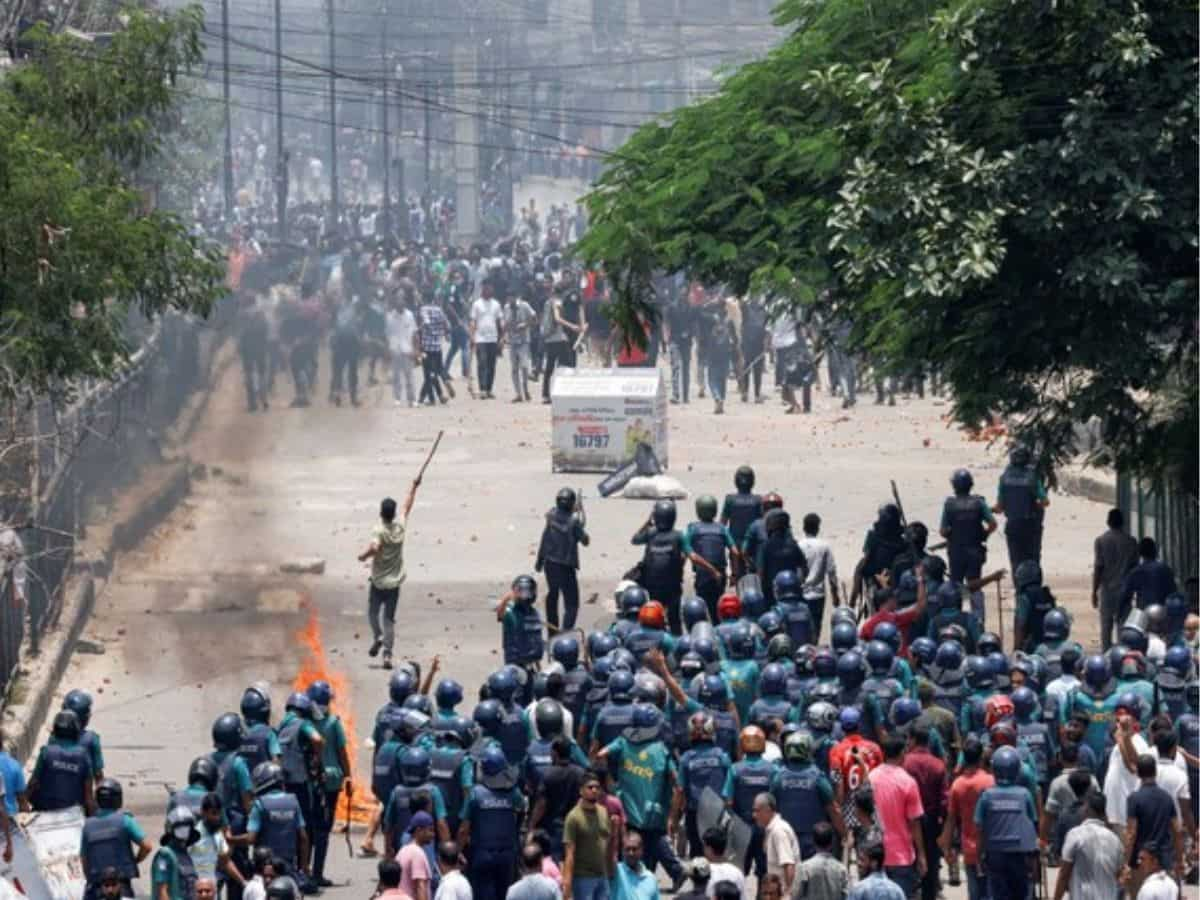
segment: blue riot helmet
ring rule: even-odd
[[[784,625],[782,617],[777,610],[769,610],[758,617],[758,625],[765,635],[769,637],[784,633]]]
[[[268,723],[271,712],[271,704],[269,698],[258,689],[250,686],[243,693],[240,704],[241,713],[247,722],[254,723]]]
[[[757,621],[768,609],[768,605],[765,595],[755,587],[748,587],[742,590],[740,597],[743,616],[749,620]]]
[[[617,669],[610,676],[608,680],[608,687],[610,699],[617,702],[625,702],[631,700],[636,681],[632,673],[623,669]]]
[[[1148,648],[1148,616],[1144,610],[1134,609],[1128,615],[1118,632],[1118,642],[1130,650],[1145,654]]]
[[[620,600],[620,613],[623,618],[635,620],[641,608],[648,601],[649,597],[645,589],[636,585],[628,587],[622,592]]]
[[[785,695],[787,688],[787,673],[783,666],[777,663],[769,663],[762,670],[759,681],[759,689],[762,697],[779,697]]]
[[[257,764],[251,774],[252,791],[257,797],[272,790],[283,788],[283,772],[279,765],[271,761],[267,761]]]
[[[1068,644],[1061,649],[1060,656],[1060,663],[1063,675],[1077,675],[1083,656],[1081,649],[1078,645],[1072,644]]]
[[[837,678],[842,688],[848,690],[854,690],[860,687],[865,679],[862,656],[855,650],[850,650],[837,659]]]
[[[892,725],[897,728],[903,728],[921,716],[922,710],[919,701],[910,697],[902,696],[893,701],[889,714]]]
[[[435,700],[438,707],[444,710],[449,710],[454,708],[463,701],[464,695],[463,687],[458,681],[448,678],[440,680],[435,689]]]
[[[886,643],[880,640],[872,640],[867,644],[866,659],[872,675],[879,676],[886,676],[890,671],[895,658],[891,647]]]
[[[915,639],[910,647],[910,653],[912,658],[922,664],[927,666],[933,664],[937,651],[937,644],[933,639],[926,636],[922,636]]]
[[[919,587],[919,583],[915,573],[911,570],[907,570],[901,574],[897,587],[900,605],[906,606],[916,602]]]
[[[505,705],[511,702],[518,686],[516,678],[509,669],[505,667],[492,673],[488,678],[487,685],[489,696],[498,700]]]
[[[825,734],[830,734],[838,720],[838,708],[829,702],[819,701],[809,705],[805,713],[805,721],[814,732]]]
[[[686,682],[699,675],[704,671],[704,662],[695,652],[687,652],[679,659],[679,673]]]
[[[1030,687],[1022,686],[1012,691],[1010,698],[1016,715],[1020,721],[1028,721],[1035,713],[1038,707],[1037,695]]]
[[[861,711],[856,707],[844,707],[838,715],[838,722],[842,732],[847,735],[857,733],[861,726]]]
[[[327,681],[319,680],[310,684],[307,689],[307,695],[314,705],[323,709],[328,709],[333,699],[333,691],[331,686]]]
[[[431,770],[431,757],[427,751],[419,747],[408,747],[403,750],[398,759],[397,763],[402,783],[411,787],[419,786],[428,780]]]
[[[632,718],[632,725],[627,734],[628,739],[634,743],[645,743],[659,739],[662,733],[663,719],[661,709],[649,703],[639,703],[634,706]]]
[[[994,686],[994,671],[984,657],[977,655],[971,655],[966,658],[964,676],[969,686],[974,690],[988,689]]]
[[[403,709],[414,710],[428,717],[432,717],[434,713],[433,703],[428,696],[421,694],[413,694],[408,697],[403,705]]]
[[[956,494],[960,495],[967,494],[973,486],[973,477],[969,471],[963,467],[954,471],[951,477],[950,481],[952,488]]]
[[[593,662],[594,663],[606,656],[619,646],[619,642],[615,635],[607,632],[597,634],[599,635],[591,642],[590,649],[590,655]]]
[[[1103,688],[1112,679],[1112,671],[1108,659],[1102,655],[1094,655],[1087,658],[1084,665],[1083,681],[1090,687],[1097,690]]]
[[[992,672],[994,680],[997,684],[1007,682],[1010,670],[1009,660],[1003,652],[997,651],[989,652],[985,657],[988,665]]]
[[[1055,607],[1047,612],[1043,619],[1042,630],[1045,640],[1052,642],[1058,642],[1066,640],[1070,634],[1070,620],[1065,610]]]
[[[997,783],[1001,785],[1010,785],[1016,783],[1020,773],[1021,761],[1017,750],[1009,746],[1001,746],[994,751],[991,758],[992,773]]]
[[[113,811],[120,809],[123,804],[123,789],[119,782],[114,779],[106,777],[99,781],[95,788],[95,802],[100,809]]]
[[[651,519],[656,529],[661,532],[668,531],[674,528],[677,516],[677,510],[674,501],[670,499],[661,499],[656,502],[652,510]]]
[[[724,707],[728,702],[728,689],[724,679],[720,675],[711,674],[705,676],[701,682],[699,690],[699,700],[708,707]]]
[[[730,655],[736,659],[750,659],[754,654],[754,640],[753,633],[748,624],[742,623],[734,628],[728,639]]]
[[[892,622],[884,621],[875,626],[872,636],[872,640],[881,641],[888,645],[894,654],[900,653],[901,643],[901,635],[896,625]]]
[[[693,640],[692,652],[701,658],[706,668],[715,664],[719,661],[719,655],[713,640],[706,638],[702,638]]]
[[[614,671],[623,669],[631,673],[636,671],[638,667],[637,659],[631,651],[624,647],[617,647],[608,655],[613,665]]]
[[[985,631],[979,637],[977,643],[977,650],[978,654],[985,657],[994,652],[1003,652],[1003,648],[1001,640],[995,632]]]
[[[473,713],[473,719],[483,735],[488,737],[497,738],[500,732],[503,719],[503,708],[497,699],[488,699],[477,704]]]
[[[573,669],[578,665],[580,649],[578,639],[570,635],[564,635],[556,638],[551,645],[551,656],[553,660],[558,662],[568,671]]]
[[[507,768],[507,759],[498,745],[490,745],[484,749],[479,758],[479,766],[484,777],[491,778],[504,774]]]
[[[285,710],[293,712],[302,718],[309,720],[313,719],[314,709],[313,702],[306,693],[298,692],[294,692],[288,696],[285,706]]]
[[[852,624],[845,622],[840,622],[833,627],[831,635],[831,643],[834,653],[839,655],[854,649],[858,643],[858,636],[856,628]]]
[[[417,690],[416,680],[410,672],[402,669],[394,672],[390,677],[388,689],[391,702],[397,706],[401,706],[406,698]]]
[[[74,689],[67,693],[63,700],[62,709],[68,710],[74,713],[78,719],[81,728],[86,728],[90,721],[93,702],[91,695],[82,690]]]
[[[837,657],[829,647],[819,647],[813,658],[813,673],[818,678],[824,680],[835,678],[837,673]]]
[[[1189,647],[1176,645],[1169,648],[1166,653],[1163,664],[1164,669],[1173,671],[1181,677],[1186,678],[1191,673],[1192,663],[1192,655]]]
[[[939,586],[936,593],[938,607],[943,611],[956,610],[962,610],[962,587],[955,581],[946,581]]]
[[[666,685],[658,675],[647,671],[640,671],[634,677],[635,681],[633,696],[635,703],[648,703],[661,709],[665,705],[667,697]]]
[[[1142,701],[1138,694],[1131,691],[1126,691],[1118,696],[1116,706],[1114,712],[1120,713],[1122,710],[1136,719],[1140,719],[1143,711]]]
[[[964,664],[964,648],[959,642],[946,640],[938,644],[936,655],[934,659],[934,664],[943,671],[953,671],[958,669]]]
[[[837,606],[832,611],[830,617],[831,627],[835,627],[840,623],[845,622],[853,627],[857,627],[857,621],[855,612],[849,606]]]
[[[216,750],[228,752],[240,750],[244,735],[242,722],[239,716],[233,713],[226,713],[217,718],[214,722],[212,728],[212,740]]]
[[[1168,633],[1178,632],[1182,629],[1189,610],[1186,596],[1178,591],[1168,595],[1164,601],[1167,622],[1166,626]]]
[[[600,685],[606,685],[609,678],[613,670],[611,660],[606,656],[595,661],[592,666],[591,673],[593,681]]]
[[[775,598],[780,601],[784,600],[799,599],[802,595],[800,579],[796,571],[791,569],[785,569],[776,574],[772,583]]]
[[[708,617],[707,606],[702,598],[692,595],[683,599],[680,608],[681,617],[685,631],[689,632],[693,626],[699,622],[707,621]]]

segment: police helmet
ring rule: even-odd
[[[796,648],[792,656],[793,670],[798,676],[807,678],[813,676],[813,662],[818,648],[811,644],[804,644]],[[768,646],[768,658],[770,658],[770,650]]]
[[[715,497],[709,494],[699,495],[695,502],[695,508],[697,516],[701,521],[708,522],[712,521],[716,517],[718,510],[718,503]]]
[[[1164,603],[1169,627],[1177,629],[1182,627],[1187,615],[1189,606],[1186,596],[1179,592],[1173,592],[1165,598]]]
[[[919,702],[911,697],[902,696],[893,701],[889,713],[889,718],[893,726],[901,729],[921,716],[922,710]]]
[[[123,790],[119,782],[114,779],[106,777],[97,784],[95,790],[95,800],[99,808],[107,810],[118,810],[123,804]]]
[[[1042,629],[1044,638],[1049,641],[1057,642],[1065,640],[1070,636],[1070,620],[1065,610],[1056,606],[1044,615]]]
[[[769,608],[765,595],[755,587],[746,587],[741,591],[740,598],[742,614],[749,619],[758,620]]]
[[[577,667],[579,660],[579,642],[574,636],[564,635],[556,638],[551,645],[551,658],[560,663],[567,671]]]
[[[211,734],[215,749],[222,751],[236,751],[240,749],[244,736],[243,726],[240,717],[233,713],[225,713],[217,718],[212,725]]]
[[[1026,686],[1022,686],[1012,691],[1010,697],[1014,712],[1019,719],[1026,722],[1034,715],[1038,707],[1037,696],[1031,688]]]
[[[632,713],[632,725],[626,734],[629,740],[635,743],[644,743],[659,739],[662,733],[663,718],[661,710],[657,707],[648,703],[636,703]]]
[[[307,695],[314,705],[327,709],[330,705],[334,696],[331,685],[326,681],[322,680],[318,680],[309,685],[307,689]]]
[[[715,738],[715,722],[711,714],[705,711],[697,711],[688,718],[688,728],[689,740],[692,744],[699,742],[712,742]]]
[[[294,879],[286,875],[278,875],[272,881],[266,892],[267,900],[301,900],[301,893]]]
[[[1165,636],[1168,623],[1167,611],[1165,605],[1161,603],[1152,603],[1146,607],[1145,611],[1147,619],[1147,628],[1150,633],[1160,636]]]
[[[847,622],[840,622],[833,626],[831,634],[831,645],[835,654],[842,654],[854,650],[858,643],[858,634],[854,625]]]
[[[674,527],[677,515],[676,506],[673,500],[667,499],[660,499],[654,505],[651,516],[653,524],[658,531],[669,531]]]
[[[248,687],[243,693],[240,704],[240,712],[247,722],[256,723],[268,723],[271,712],[270,699],[255,687]]]
[[[843,707],[838,715],[838,723],[841,729],[844,734],[851,734],[856,733],[860,730],[862,717],[860,711],[856,706]]]
[[[689,651],[680,656],[678,665],[680,674],[686,679],[692,678],[702,673],[705,667],[704,662],[695,652]]]
[[[165,827],[164,844],[167,838],[181,839],[174,838],[174,830],[186,827],[190,829],[188,837],[179,841],[187,847],[199,840],[200,835],[196,827],[196,817],[192,810],[186,806],[178,805],[169,810],[165,819]]]
[[[766,636],[771,637],[784,633],[784,624],[783,619],[779,612],[775,610],[768,610],[759,617],[758,622],[759,627]]]
[[[957,582],[947,581],[939,585],[935,594],[938,610],[962,610],[962,592],[961,587]]]
[[[510,704],[518,686],[516,679],[511,671],[506,667],[492,673],[488,678],[487,685],[489,695],[504,704]]]
[[[994,685],[994,672],[985,657],[977,655],[971,655],[966,658],[965,663],[964,677],[970,687],[976,690],[990,688]]]
[[[994,652],[1002,652],[1003,649],[1001,639],[995,632],[985,631],[979,637],[977,641],[977,650],[978,654],[985,657]]]
[[[644,588],[634,584],[623,591],[620,598],[620,614],[626,619],[636,619],[639,611],[650,598]]]
[[[427,695],[421,694],[411,694],[405,701],[403,705],[403,709],[410,710],[414,710],[428,717],[432,717],[434,713],[433,703]]]
[[[995,683],[999,686],[1003,686],[1007,685],[1010,671],[1011,671],[1008,658],[1003,652],[997,651],[993,651],[987,654],[986,659],[988,665],[992,672]]]
[[[905,570],[900,577],[897,586],[897,590],[901,603],[905,605],[915,602],[919,589],[919,583],[915,573],[911,570]]]
[[[787,685],[787,673],[783,666],[777,663],[769,663],[762,670],[759,681],[759,689],[762,697],[773,697],[782,696],[786,693]]]
[[[90,720],[93,702],[91,695],[81,689],[73,689],[66,694],[63,701],[62,708],[74,712],[78,718],[81,729],[86,728]]]
[[[67,741],[78,741],[81,731],[78,715],[71,710],[63,709],[55,715],[52,725],[52,735],[57,739]]]
[[[842,689],[853,690],[861,686],[865,678],[864,666],[862,656],[857,650],[850,650],[837,659],[837,678]]]
[[[635,683],[633,693],[634,701],[640,703],[648,703],[656,706],[661,709],[665,706],[667,696],[666,685],[656,673],[645,671],[640,671],[634,675]]]
[[[719,675],[711,674],[706,676],[702,679],[699,689],[699,701],[711,707],[724,707],[728,702],[728,690],[725,680]]]
[[[866,660],[873,676],[884,676],[889,673],[894,661],[894,653],[890,645],[881,640],[871,640],[868,644],[866,650]]]
[[[1063,674],[1077,675],[1078,671],[1083,658],[1082,648],[1077,644],[1067,644],[1062,649],[1060,653],[1060,665]]]
[[[266,761],[255,766],[251,775],[252,788],[255,795],[259,796],[273,789],[281,788],[283,783],[283,775],[281,767],[277,763]]]
[[[627,702],[631,700],[635,682],[633,674],[625,669],[618,669],[611,674],[608,680],[609,698],[616,702]]]
[[[199,784],[210,792],[215,791],[219,781],[219,771],[217,766],[209,756],[200,756],[193,760],[187,774],[187,785]]]
[[[638,668],[637,659],[631,651],[624,647],[618,646],[609,655],[614,671],[623,670],[632,673]]]
[[[661,630],[666,627],[666,612],[664,606],[656,600],[650,600],[638,611],[638,624],[645,628]]]
[[[416,691],[416,681],[411,672],[404,670],[398,670],[392,674],[389,680],[388,692],[391,702],[400,707],[409,695]]]
[[[431,770],[431,759],[429,754],[423,747],[406,747],[401,753],[397,761],[397,765],[402,783],[407,786],[414,787],[423,784],[429,777]]]
[[[1015,784],[1019,778],[1021,764],[1020,757],[1016,749],[1009,746],[1001,746],[994,751],[991,758],[991,765],[993,774],[997,783],[1003,785]]]
[[[857,626],[857,620],[855,612],[849,606],[838,606],[833,609],[830,616],[831,622],[831,626],[835,626],[840,623],[845,622],[855,627]]]
[[[754,654],[754,642],[753,633],[748,624],[742,623],[735,627],[729,635],[728,642],[731,656],[735,659],[743,660],[751,658]]]
[[[792,659],[793,651],[793,643],[789,635],[781,633],[772,636],[768,642],[767,647],[767,658],[772,661]]]
[[[435,689],[435,700],[438,707],[442,709],[452,709],[462,702],[464,697],[464,690],[462,684],[453,679],[445,678],[439,681]]]
[[[747,465],[742,465],[737,468],[734,475],[734,483],[737,490],[743,492],[749,492],[753,487],[755,483],[755,474],[753,469]]]
[[[313,717],[313,702],[306,693],[299,692],[293,692],[287,699],[285,706],[285,710],[294,712],[302,718],[311,720]]]
[[[740,599],[735,593],[727,593],[719,598],[717,604],[717,621],[722,623],[736,620],[741,617],[742,608]]]
[[[713,641],[707,638],[693,639],[692,652],[699,656],[704,663],[706,667],[716,664],[719,658],[719,654]]]
[[[488,699],[477,704],[473,712],[473,720],[485,736],[494,737],[499,733],[503,716],[503,709],[499,701],[495,699]]]
[[[1016,444],[1011,448],[1009,456],[1010,463],[1015,466],[1025,466],[1029,465],[1032,455],[1029,447],[1023,444]]]
[[[960,642],[948,640],[939,642],[934,660],[934,664],[943,671],[953,671],[959,669],[964,663],[964,648]]]
[[[595,662],[599,661],[618,646],[618,642],[615,636],[607,632],[593,632],[588,639],[589,652],[591,660]]]
[[[766,747],[766,737],[762,729],[755,725],[751,725],[743,728],[740,733],[739,740],[739,746],[742,754],[760,754],[764,752]]]
[[[811,734],[801,730],[797,730],[788,735],[784,742],[783,751],[784,758],[789,762],[805,765],[812,761],[813,741]]]
[[[927,581],[931,581],[940,585],[946,577],[947,568],[946,563],[941,557],[935,556],[926,556],[924,560],[924,574]]]
[[[801,597],[801,582],[796,571],[792,569],[784,569],[775,575],[772,583],[775,599],[781,601]]]
[[[1138,694],[1131,691],[1127,691],[1120,694],[1117,699],[1114,712],[1124,711],[1136,719],[1140,719],[1143,712],[1143,708],[1142,701]]]
[[[972,474],[965,468],[961,468],[954,471],[950,480],[951,485],[956,494],[966,494],[973,486],[974,483]]]
[[[937,651],[937,644],[933,639],[926,636],[922,636],[915,639],[910,646],[910,654],[912,658],[922,664],[927,666],[933,663],[935,659]]]
[[[515,577],[512,582],[511,587],[516,602],[527,604],[534,602],[537,595],[537,583],[533,576],[526,574],[522,574]]]
[[[805,720],[809,727],[818,733],[829,734],[838,720],[838,708],[830,702],[818,701],[809,705],[805,714]]]
[[[812,662],[813,672],[818,679],[830,679],[836,677],[837,669],[837,658],[832,649],[823,646],[816,649]]]
[[[576,505],[576,495],[574,490],[569,487],[562,487],[557,493],[555,499],[555,505],[558,510],[565,512],[573,512]]]
[[[1192,655],[1188,646],[1176,645],[1167,649],[1163,664],[1163,669],[1173,671],[1181,677],[1186,677],[1191,673],[1192,665]]]
[[[1083,680],[1088,686],[1098,690],[1104,687],[1112,679],[1112,670],[1107,658],[1102,655],[1094,655],[1087,658],[1084,664]]]
[[[683,599],[680,609],[684,629],[688,631],[697,623],[707,621],[708,616],[706,604],[700,597],[692,595]]]

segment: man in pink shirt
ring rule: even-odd
[[[926,858],[921,823],[924,812],[917,783],[902,766],[906,739],[893,733],[883,740],[884,763],[870,772],[868,776],[884,837],[884,866],[887,876],[901,887],[907,897],[913,897],[919,880],[925,876]]]
[[[979,835],[974,819],[974,810],[980,794],[995,784],[994,777],[981,766],[983,747],[978,738],[970,737],[963,744],[963,769],[950,786],[947,817],[939,844],[947,856],[952,849],[956,827],[959,832],[963,862],[968,878],[968,900],[981,900],[985,892],[985,885],[978,871],[979,855]]]
[[[396,857],[401,869],[400,891],[413,900],[432,900],[431,887],[431,871],[426,846],[434,839],[434,820],[427,812],[420,811],[414,814],[409,824],[409,831],[413,839],[399,850]]]

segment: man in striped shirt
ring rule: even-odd
[[[433,406],[435,394],[438,401],[444,404],[448,402],[443,390],[444,375],[443,370],[442,345],[449,328],[449,321],[431,293],[426,295],[418,314],[418,318],[423,376],[423,381],[420,393],[420,403]],[[450,386],[446,383],[445,388],[453,395]]]

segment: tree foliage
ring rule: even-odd
[[[592,224],[581,251],[589,261],[605,263],[623,286],[619,316],[645,304],[644,281],[654,269],[687,270],[699,279],[767,293],[785,305],[830,303],[853,323],[855,341],[873,360],[898,370],[935,365],[954,388],[956,418],[974,426],[996,413],[1007,416],[1052,464],[1075,452],[1080,425],[1099,423],[1104,441],[1098,459],[1142,475],[1169,478],[1197,491],[1197,31],[1194,5],[1158,0],[1011,3],[1007,0],[827,0],[785,0],[776,16],[795,30],[771,55],[732,74],[718,95],[637,132],[615,157],[589,200]]]
[[[0,362],[5,373],[0,392],[11,396],[46,390],[69,391],[74,378],[110,376],[130,352],[125,326],[134,312],[150,317],[169,309],[205,314],[221,292],[223,271],[214,249],[190,234],[186,224],[168,212],[147,208],[142,173],[159,157],[178,99],[173,83],[201,59],[199,10],[188,9],[172,14],[132,14],[106,47],[36,29],[25,37],[35,43],[35,53],[0,82],[0,227]]]

